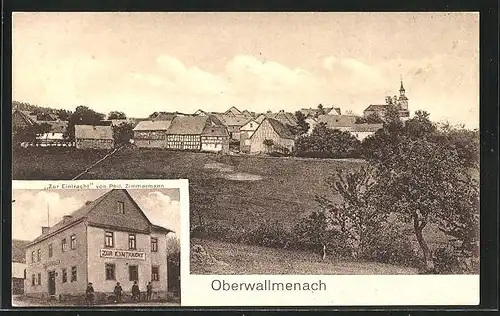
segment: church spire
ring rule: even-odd
[[[401,75],[400,77],[400,81],[401,83],[400,88],[399,92],[400,90],[400,95],[404,95],[405,93],[405,89],[403,85],[403,80]]]

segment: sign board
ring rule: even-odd
[[[100,257],[107,258],[119,259],[140,260],[145,260],[145,252],[128,250],[103,249],[101,249],[100,252]]]

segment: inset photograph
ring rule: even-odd
[[[176,306],[180,305],[180,244],[179,239],[180,193],[178,188],[140,189],[79,189],[78,181],[73,181],[74,185],[68,189],[44,189],[14,189],[12,202],[13,212],[13,251],[12,280],[13,306]]]

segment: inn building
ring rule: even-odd
[[[173,231],[166,228],[152,224],[138,205],[126,190],[116,189],[110,191],[93,201],[89,202],[71,214],[64,216],[62,220],[52,227],[42,227],[42,234],[25,247],[26,263],[25,293],[30,296],[45,297],[51,296],[62,297],[76,297],[84,295],[88,283],[92,282],[96,295],[112,295],[116,283],[120,282],[124,292],[130,294],[133,282],[137,281],[141,291],[145,290],[147,282],[151,281],[156,298],[165,298],[167,293],[167,234]]]

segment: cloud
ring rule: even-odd
[[[195,93],[202,93],[216,94],[227,89],[227,84],[224,79],[203,70],[197,67],[188,67],[179,60],[169,55],[162,55],[155,59],[161,70],[160,76],[164,76],[176,84],[176,88],[184,92]]]
[[[252,56],[244,55],[237,55],[226,64],[225,70],[230,81],[235,85],[235,89],[251,87],[256,90],[271,91],[287,91],[299,88],[306,89],[313,87],[316,82],[315,77],[306,70],[298,68],[289,68],[275,61],[260,60]]]
[[[159,191],[155,191],[142,196],[137,201],[138,204],[152,223],[158,225],[174,230],[178,236],[180,230],[180,208],[179,201],[173,200],[167,195]]]
[[[12,205],[12,234],[14,239],[32,240],[41,234],[41,227],[47,225],[47,210],[49,210],[50,216],[49,220],[51,226],[60,221],[63,215],[69,214],[82,206],[86,202],[77,196],[65,197],[61,197],[59,193],[55,192],[45,191],[13,190],[13,198],[15,201]]]

